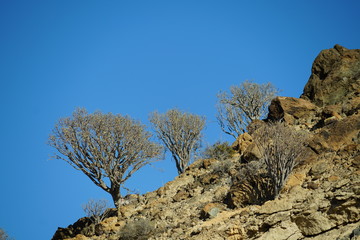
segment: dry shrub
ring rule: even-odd
[[[260,205],[266,201],[271,200],[273,195],[273,191],[271,187],[272,183],[270,178],[269,178],[265,169],[264,168],[264,161],[253,161],[246,164],[241,167],[237,175],[233,178],[233,182],[229,194],[225,200],[226,204],[231,208],[237,208],[255,204]]]
[[[214,145],[207,147],[203,153],[203,157],[205,158],[214,159],[221,161],[231,158],[236,152],[235,151],[229,144],[228,142],[224,142],[222,143],[219,141],[214,144]]]
[[[148,239],[153,232],[155,228],[154,223],[146,219],[139,219],[141,220],[137,220],[127,223],[124,227],[120,232],[120,240],[144,240]]]
[[[254,140],[260,151],[264,162],[268,177],[270,177],[272,183],[271,185],[273,198],[276,198],[279,194],[288,177],[291,173],[296,165],[300,163],[305,156],[307,151],[305,144],[308,137],[306,133],[301,131],[297,131],[292,127],[280,122],[276,122],[267,124],[255,131],[254,136]]]
[[[274,193],[272,187],[271,189],[272,182],[263,167],[264,165],[262,161],[257,161],[246,165],[242,170],[243,171],[242,176],[246,176],[245,181],[242,182],[242,187],[243,191],[247,194],[247,204],[261,204],[266,201],[271,200]]]
[[[275,199],[279,194],[295,166],[300,163],[307,153],[307,149],[305,145],[307,138],[307,134],[301,131],[297,131],[292,127],[285,125],[285,123],[277,122],[263,125],[254,131],[253,138],[259,149],[262,157],[257,161],[253,161],[243,165],[240,169],[238,173],[233,179],[233,183],[229,193],[225,201],[230,208],[243,207],[247,205],[256,204],[260,205],[269,200]]]
[[[99,200],[95,200],[91,199],[87,203],[82,206],[85,213],[88,218],[95,224],[97,224],[101,222],[106,218],[108,217],[110,211],[107,200],[103,199]]]

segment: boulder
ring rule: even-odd
[[[220,211],[224,208],[220,203],[207,203],[202,209],[200,214],[202,219],[213,218],[217,216]]]
[[[241,161],[244,162],[248,162],[259,159],[261,156],[261,154],[253,139],[249,133],[245,133],[240,135],[232,145],[232,148],[236,151],[241,155]]]
[[[269,107],[268,120],[273,121],[278,121],[282,120],[291,125],[296,125],[303,124],[312,127],[315,123],[316,115],[318,107],[312,103],[306,100],[297,98],[289,97],[277,97],[273,99]]]
[[[329,163],[326,161],[322,161],[314,164],[311,168],[309,172],[309,175],[312,176],[313,180],[319,179],[324,173],[328,171],[329,167]]]
[[[57,230],[52,238],[52,240],[58,240],[70,238],[74,237],[79,234],[85,235],[86,236],[90,236],[94,234],[95,232],[95,226],[89,218],[85,217],[81,218],[76,222],[74,224],[70,225],[66,228],[58,228]]]
[[[319,133],[315,135],[310,142],[309,145],[317,154],[324,151],[337,151],[343,149],[349,145],[358,145],[360,142],[360,115],[357,114],[339,121],[336,121],[322,128]]]
[[[251,136],[247,133],[242,133],[244,134],[239,135],[235,142],[233,143],[231,147],[236,151],[238,151],[241,155],[248,147],[248,146],[252,144],[253,142],[253,140]]]
[[[319,234],[323,232],[327,231],[335,226],[327,217],[326,215],[319,212],[305,212],[302,214],[300,214],[296,216],[293,220],[304,236],[311,236]]]
[[[312,66],[311,74],[310,78],[305,87],[301,98],[308,100],[321,107],[327,105],[332,105],[341,103],[358,95],[360,88],[360,49],[349,50],[339,45],[335,45],[334,48],[323,50],[316,58]]]
[[[251,143],[241,156],[241,158],[240,158],[242,163],[246,163],[248,162],[257,160],[261,158],[261,154],[259,149],[255,143]]]
[[[176,202],[182,201],[188,199],[190,197],[190,193],[184,190],[179,190],[175,195],[173,198],[173,201]]]

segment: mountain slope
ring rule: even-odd
[[[263,123],[259,121],[250,125],[248,134],[241,135],[233,145],[239,153],[231,159],[220,161],[213,159],[198,160],[187,168],[185,172],[172,181],[155,191],[144,195],[130,195],[126,197],[126,204],[120,208],[117,218],[115,211],[112,216],[95,226],[85,217],[67,228],[59,228],[52,239],[221,239],[277,239],[360,239],[360,118],[359,114],[360,102],[360,50],[350,50],[337,45],[331,49],[323,50],[314,61],[310,78],[304,89],[301,98],[278,97],[272,101],[269,111],[268,120],[282,120],[298,129],[307,130],[311,136],[309,143],[309,153],[304,161],[293,172],[278,198],[259,205],[251,204],[251,199],[242,182],[246,167],[257,162],[258,155],[251,142],[251,128]]]

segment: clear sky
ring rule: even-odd
[[[48,160],[53,150],[45,143],[57,119],[70,115],[76,107],[85,107],[91,112],[98,110],[129,115],[148,125],[147,115],[154,110],[162,112],[175,107],[207,117],[207,127],[204,132],[204,145],[211,144],[219,140],[233,140],[221,132],[215,117],[216,94],[247,79],[260,83],[271,82],[282,91],[281,95],[299,97],[309,77],[313,60],[321,50],[333,47],[337,43],[349,48],[360,48],[360,2],[356,0],[249,1],[233,0],[163,0],[98,1],[90,0],[0,0],[0,86],[1,91],[0,158],[1,164],[0,187],[0,225],[11,236],[19,240],[37,239],[50,239],[58,227],[66,227],[84,215],[81,205],[91,198],[110,200],[110,196],[97,187],[84,175],[61,160]],[[142,193],[156,189],[177,175],[175,166],[168,155],[165,160],[138,172],[125,185]]]

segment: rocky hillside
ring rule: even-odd
[[[90,239],[94,240],[107,239],[227,239],[235,240],[248,239],[280,240],[313,239],[360,239],[360,118],[359,114],[360,102],[360,50],[350,50],[337,45],[331,49],[323,50],[314,61],[310,78],[300,98],[278,97],[272,101],[269,111],[268,120],[283,120],[290,125],[308,131],[311,136],[308,146],[309,153],[304,161],[293,172],[278,198],[258,205],[254,199],[252,186],[244,175],[249,174],[249,166],[256,164],[260,155],[252,141],[252,129],[263,122],[259,121],[249,125],[249,133],[240,136],[233,145],[238,154],[231,159],[220,161],[213,159],[198,160],[187,168],[184,173],[157,190],[143,195],[130,195],[126,197],[126,204],[119,209],[118,216],[114,211],[113,215],[97,225],[91,224],[88,218],[83,218],[67,228],[59,228],[52,239]]]

